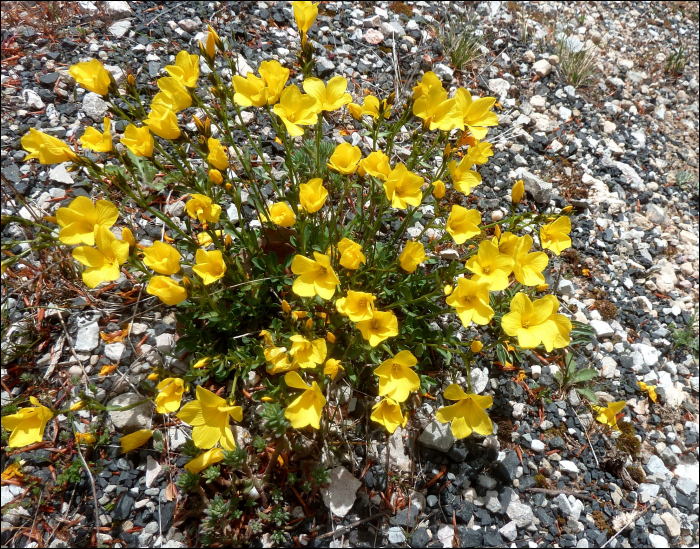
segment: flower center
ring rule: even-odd
[[[378,320],[372,320],[371,325],[372,330],[377,331],[381,328],[380,324]]]
[[[360,308],[365,308],[367,304],[367,300],[366,299],[362,299],[358,301],[358,304]]]
[[[523,328],[527,329],[528,328],[530,327],[530,320],[523,320],[522,323]]]
[[[483,271],[484,274],[490,274],[491,272],[491,268],[492,267],[488,266],[484,268]]]

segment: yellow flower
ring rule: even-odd
[[[130,248],[131,248],[135,247],[136,243],[132,232],[129,228],[125,227],[122,230],[121,235],[121,239],[129,244]]]
[[[404,427],[406,424],[408,419],[408,415],[402,415],[400,405],[391,399],[389,398],[385,398],[373,406],[370,418],[371,420],[384,426],[390,434],[393,434],[397,427],[400,426]]]
[[[320,429],[320,420],[326,401],[318,384],[314,380],[311,386],[307,385],[297,372],[289,372],[285,374],[285,382],[289,387],[305,391],[301,395],[290,404],[285,411],[285,416],[294,428],[299,429],[310,425],[316,429]]]
[[[383,396],[391,399],[399,403],[405,401],[411,392],[416,391],[420,388],[420,379],[416,373],[412,369],[418,362],[416,358],[410,351],[404,350],[393,357],[383,362],[374,372],[379,378],[379,396]]]
[[[304,132],[300,125],[315,125],[318,119],[317,114],[318,110],[317,101],[314,97],[307,95],[302,95],[296,85],[292,85],[284,89],[280,97],[280,102],[274,105],[273,110],[276,115],[282,120],[290,136],[302,136]]]
[[[466,156],[472,164],[476,164],[481,165],[487,162],[489,157],[493,156],[492,144],[488,142],[481,142],[470,146],[467,156]]]
[[[122,454],[127,453],[145,444],[152,436],[154,431],[149,429],[143,429],[124,436],[119,439]]]
[[[460,276],[456,289],[446,300],[447,305],[456,308],[456,312],[460,318],[465,328],[472,322],[481,325],[486,325],[490,322],[494,315],[494,311],[489,304],[489,283],[473,281]]]
[[[220,448],[213,448],[205,452],[190,461],[184,465],[184,468],[194,474],[197,474],[211,466],[223,460],[224,458],[224,451]]]
[[[473,280],[479,282],[485,282],[489,284],[489,291],[499,291],[508,287],[509,282],[508,278],[513,269],[514,261],[510,256],[500,253],[498,246],[487,240],[480,242],[477,255],[470,258],[466,263],[466,268],[474,273]]]
[[[272,375],[298,369],[298,366],[292,364],[287,353],[285,348],[277,347],[269,347],[264,350],[264,355],[268,364],[266,368],[268,373]]]
[[[326,255],[314,252],[315,261],[300,255],[295,255],[291,267],[292,273],[299,276],[294,282],[292,289],[294,293],[302,297],[312,297],[317,295],[326,300],[331,299],[335,292],[337,286],[340,282],[330,264],[330,257]]]
[[[208,32],[205,46],[199,40],[199,44],[201,51],[204,51],[209,58],[213,59],[216,53],[216,49],[217,45],[221,50],[222,48],[221,40],[218,35],[210,25],[208,25]]]
[[[191,106],[192,102],[192,97],[181,80],[171,77],[163,77],[156,82],[161,91],[154,97],[151,104],[153,109],[156,104],[171,110],[175,113]]]
[[[111,82],[111,75],[104,67],[100,61],[93,59],[89,62],[78,63],[69,68],[69,74],[85,89],[103,96],[107,95]]]
[[[340,265],[347,269],[354,270],[358,269],[361,264],[366,264],[366,258],[362,251],[362,246],[359,244],[347,238],[343,238],[338,244],[338,251],[340,254]]]
[[[286,227],[290,227],[295,224],[296,220],[295,214],[289,205],[283,202],[278,202],[268,206],[270,217],[269,221],[266,215],[261,215],[261,220],[265,222],[270,221],[279,226]]]
[[[123,264],[128,259],[129,253],[129,243],[117,239],[108,228],[97,225],[95,229],[95,241],[97,249],[86,246],[81,246],[74,249],[72,255],[76,260],[87,267],[82,274],[83,282],[90,288],[94,288],[103,281],[110,281],[117,280],[120,275],[119,265]]]
[[[203,222],[216,223],[218,222],[221,211],[221,207],[219,205],[213,204],[210,198],[204,195],[198,194],[192,194],[190,199],[186,205],[186,209],[190,217]]]
[[[146,291],[149,295],[157,296],[161,301],[167,305],[175,305],[187,299],[187,290],[169,277],[165,276],[153,276],[149,281]]]
[[[55,164],[75,160],[78,156],[70,150],[70,146],[56,138],[39,131],[33,128],[30,128],[29,134],[25,134],[21,139],[21,146],[31,154],[24,157],[24,162],[34,158],[38,158],[41,164]]]
[[[169,65],[164,68],[172,77],[178,80],[185,86],[191,88],[196,87],[200,71],[199,60],[199,56],[192,54],[182,49],[176,56],[175,65]]]
[[[293,10],[295,21],[299,30],[302,35],[305,35],[314,23],[318,14],[318,3],[314,4],[309,1],[296,1],[292,3],[293,5]]]
[[[149,128],[146,126],[139,128],[130,123],[125,130],[124,137],[119,141],[125,146],[136,156],[150,157],[153,155],[154,141],[153,137],[150,132]]]
[[[472,342],[470,347],[472,352],[474,353],[478,353],[483,349],[483,345],[480,341],[476,340]]]
[[[384,187],[387,198],[391,201],[392,207],[399,209],[407,209],[407,204],[416,207],[420,205],[422,198],[421,187],[425,179],[408,170],[404,164],[400,162],[391,172],[384,183]]]
[[[334,380],[340,370],[344,371],[344,367],[341,365],[340,360],[334,359],[330,359],[325,362],[324,368],[324,374],[331,376],[331,380]]]
[[[263,341],[266,346],[270,346],[274,345],[274,340],[273,342],[272,334],[267,330],[262,330],[259,335],[259,336],[263,338]]]
[[[654,385],[650,385],[644,382],[637,381],[638,385],[642,392],[648,392],[648,395],[652,402],[657,402],[658,397],[656,391],[655,392],[656,386]]]
[[[370,175],[378,178],[384,182],[391,173],[391,168],[389,164],[389,158],[383,151],[374,151],[359,162],[358,173],[362,176]]]
[[[213,283],[223,277],[226,271],[226,265],[223,259],[222,252],[219,250],[206,251],[199,248],[196,253],[196,265],[191,269],[202,278],[204,285],[208,285]]]
[[[263,80],[255,75],[250,71],[245,78],[238,75],[232,76],[232,81],[235,92],[234,96],[234,100],[237,105],[244,107],[254,106],[259,107],[265,106],[268,102],[268,91]]]
[[[516,249],[515,262],[513,268],[513,272],[517,281],[526,286],[538,286],[546,283],[542,271],[547,267],[548,261],[547,255],[543,252],[539,252],[529,253],[533,243],[532,236],[525,235]]]
[[[285,68],[276,60],[262,62],[259,68],[259,72],[265,85],[267,92],[267,103],[272,106],[279,100],[290,73],[289,69]]]
[[[441,199],[445,196],[446,192],[446,188],[444,182],[441,180],[437,180],[433,182],[433,189],[432,193],[435,198]]]
[[[85,406],[85,403],[83,401],[79,401],[70,406],[69,410],[72,411],[77,411],[81,409]]]
[[[426,257],[423,244],[421,242],[407,241],[403,250],[399,257],[400,265],[402,269],[410,273],[414,272],[419,264],[425,261]]]
[[[390,337],[394,337],[398,335],[398,320],[394,313],[390,311],[384,312],[374,310],[371,319],[361,321],[357,323],[356,327],[362,334],[363,338],[369,342],[370,346],[375,347],[380,343]]]
[[[558,334],[553,343],[553,348],[562,348],[567,347],[570,343],[570,333],[573,327],[569,318],[561,314],[557,314],[560,305],[558,299],[553,295],[549,294],[542,297],[542,299],[549,301],[552,305],[552,313],[549,318],[549,320],[553,321],[557,329]]]
[[[209,150],[207,158],[209,163],[220,170],[224,170],[229,166],[228,158],[226,151],[220,141],[214,138],[209,138],[207,142]]]
[[[22,462],[16,461],[7,466],[5,470],[0,474],[1,480],[8,480],[15,477],[22,478],[25,476],[21,471]]]
[[[310,341],[300,335],[294,335],[290,337],[292,344],[289,354],[293,359],[293,366],[301,368],[314,368],[325,360],[327,352],[326,343],[324,339],[320,338],[313,341]]]
[[[306,183],[300,184],[299,189],[299,199],[302,206],[308,213],[314,213],[322,208],[328,197],[328,191],[323,185],[323,180],[320,178],[315,178],[310,180]]]
[[[208,173],[209,179],[216,185],[221,185],[223,182],[223,177],[220,171],[216,169],[210,169]]]
[[[184,381],[180,378],[166,378],[160,382],[157,386],[159,393],[155,398],[156,412],[163,414],[175,412],[179,409],[184,389]]]
[[[572,243],[569,233],[571,232],[571,219],[565,216],[557,219],[551,223],[540,227],[540,237],[542,248],[552,250],[557,256],[567,248],[571,247]]]
[[[17,448],[26,446],[42,440],[44,432],[47,422],[53,418],[53,414],[50,409],[42,405],[35,397],[31,396],[29,400],[35,407],[22,408],[17,413],[2,417],[1,421],[2,427],[11,432],[8,443],[12,448]]]
[[[184,405],[177,416],[180,420],[193,426],[192,439],[196,446],[203,449],[208,449],[220,442],[222,447],[226,450],[232,451],[236,447],[232,432],[229,426],[229,417],[239,422],[242,420],[242,408],[238,406],[229,406],[225,400],[212,392],[200,386],[196,386],[196,399]]]
[[[492,397],[488,395],[467,394],[455,383],[445,389],[443,395],[445,399],[458,401],[456,404],[440,408],[436,413],[436,419],[442,423],[451,422],[451,430],[456,439],[463,439],[475,432],[483,436],[487,436],[493,434],[493,426],[491,420],[484,410],[492,406],[493,402]]]
[[[345,142],[336,147],[327,165],[330,169],[336,172],[347,175],[355,172],[358,168],[358,164],[361,158],[361,152],[359,147],[350,145],[352,144]]]
[[[427,92],[416,99],[413,105],[413,114],[423,120],[425,125],[431,130],[440,129],[438,130],[449,131],[456,127],[462,129],[464,125],[461,118],[454,113],[455,99],[448,99],[447,93],[442,87],[432,86]]]
[[[154,381],[158,380],[159,376],[159,374],[154,372],[154,373],[149,374],[146,379],[151,380],[149,381]]]
[[[60,207],[56,213],[57,222],[61,229],[59,233],[59,239],[63,244],[73,245],[82,243],[90,245],[95,245],[95,227],[99,225],[108,229],[117,221],[119,213],[115,205],[108,201],[100,200],[94,205],[90,199],[84,196],[79,196],[70,203],[68,207]]]
[[[620,430],[617,421],[617,416],[626,405],[626,401],[610,402],[606,407],[598,406],[591,407],[599,414],[596,419],[597,421],[618,431]]]
[[[113,150],[111,131],[110,132],[111,122],[109,118],[105,117],[103,122],[104,124],[104,132],[102,133],[93,127],[88,127],[83,135],[80,139],[81,144],[84,149],[89,149],[98,152],[109,152]]]
[[[303,83],[303,88],[305,92],[315,98],[318,102],[321,110],[328,111],[334,111],[351,102],[352,98],[350,94],[346,93],[347,85],[347,79],[341,76],[335,76],[328,81],[327,87],[324,85],[322,80],[315,78],[307,78]]]
[[[518,293],[511,302],[510,307],[511,312],[503,316],[501,325],[505,333],[510,336],[517,336],[520,348],[532,349],[543,343],[548,351],[552,350],[559,335],[559,331],[555,322],[550,317],[555,311],[553,302],[548,299],[539,299],[532,303],[525,293]]]
[[[482,180],[481,175],[469,169],[473,166],[472,160],[466,155],[458,165],[456,161],[452,161],[447,164],[453,181],[453,185],[455,189],[467,195],[470,194],[472,188],[479,185]]]
[[[177,117],[174,111],[167,107],[161,104],[152,104],[148,118],[143,122],[149,127],[150,131],[161,138],[170,140],[177,139],[181,134],[177,121]]]
[[[211,245],[214,241],[212,237],[208,232],[202,232],[197,235],[197,240],[200,246],[205,248]],[[212,232],[220,239],[223,234],[223,230],[216,230]]]
[[[513,205],[519,204],[523,196],[525,191],[524,184],[523,180],[518,180],[514,185],[511,192],[511,198]]]
[[[144,261],[145,265],[157,272],[164,275],[170,275],[179,272],[180,268],[180,264],[181,254],[171,245],[156,241],[152,246],[144,250]]]
[[[462,244],[467,240],[481,233],[481,229],[477,226],[481,223],[481,215],[476,209],[468,210],[460,205],[454,204],[447,221],[446,230],[453,238],[456,244]]]
[[[340,298],[336,300],[336,307],[339,312],[347,317],[354,322],[358,322],[372,319],[374,312],[374,302],[377,298],[370,293],[360,292],[349,290],[346,298]]]
[[[423,75],[421,80],[417,85],[413,87],[413,97],[415,101],[420,97],[428,94],[431,88],[435,87],[443,90],[443,86],[441,81],[434,72],[428,71]]]
[[[469,91],[463,88],[459,88],[455,95],[455,109],[462,118],[462,122],[469,130],[474,138],[481,140],[486,136],[489,127],[498,125],[498,118],[496,114],[490,111],[497,99],[491,97],[486,97],[478,99],[474,101]]]
[[[75,437],[76,443],[81,444],[81,443],[86,444],[93,444],[96,442],[96,438],[92,434],[88,433],[84,433],[76,432]]]
[[[364,97],[363,105],[352,103],[348,104],[348,109],[351,114],[356,120],[360,120],[363,115],[371,116],[375,120],[379,118],[380,103],[377,97],[371,95]],[[386,119],[390,117],[391,113],[391,107],[387,105],[386,101],[382,101],[383,113],[383,117]]]

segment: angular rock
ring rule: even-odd
[[[552,71],[552,66],[549,61],[544,59],[540,59],[540,60],[534,63],[532,67],[538,77],[542,78],[548,76]]]
[[[648,537],[650,545],[655,549],[661,549],[670,547],[668,540],[663,536],[657,534],[649,533]]]
[[[608,338],[612,337],[615,333],[613,328],[607,322],[600,320],[590,320],[590,326],[595,330],[597,338]]]
[[[552,192],[552,184],[543,180],[530,172],[526,168],[522,167],[516,170],[516,179],[522,179],[524,183],[525,189],[528,193],[537,203],[544,204],[548,204],[551,198]]]
[[[532,524],[534,517],[533,511],[530,506],[519,502],[520,501],[511,501],[507,508],[506,513],[509,518],[516,523],[518,527],[525,528]]]
[[[30,109],[35,110],[39,110],[44,109],[45,105],[38,93],[34,91],[29,89],[22,90],[22,97],[26,105]]]
[[[121,38],[128,32],[131,27],[131,22],[128,20],[121,20],[116,22],[109,26],[109,32],[117,38]]]
[[[108,110],[108,104],[104,101],[100,95],[92,92],[85,93],[83,100],[83,110],[87,116],[96,122],[102,122]]]
[[[674,538],[681,535],[681,525],[679,521],[669,512],[664,512],[660,517],[664,524],[666,532],[671,538]]]
[[[488,87],[489,91],[496,95],[500,99],[504,99],[507,95],[510,88],[510,84],[506,79],[499,78],[489,80]]]
[[[120,411],[110,411],[109,414],[111,420],[115,427],[123,434],[128,434],[135,431],[143,429],[150,429],[152,420],[152,412],[153,406],[151,402],[145,402],[137,406],[128,410]],[[137,393],[129,392],[118,396],[110,400],[106,406],[114,406],[125,407],[136,403],[143,399]]]
[[[49,177],[51,181],[57,182],[62,184],[71,185],[75,182],[72,177],[66,168],[66,163],[62,163],[53,167],[49,171]]]
[[[536,57],[534,53],[530,50],[529,50],[524,53],[522,58],[525,63],[531,64],[535,62],[536,61]]]
[[[106,19],[110,20],[114,20],[123,18],[128,17],[133,14],[133,12],[129,5],[127,1],[111,1],[107,2],[104,2],[104,15]]]
[[[100,330],[96,321],[91,323],[87,324],[79,329],[76,337],[76,341],[74,345],[74,350],[77,352],[90,352],[97,348],[100,340],[99,336]]]
[[[451,428],[449,423],[441,423],[434,419],[425,429],[418,439],[421,444],[427,448],[433,449],[442,452],[448,452],[456,440],[452,433]]]
[[[159,462],[154,459],[150,454],[147,458],[146,471],[145,480],[145,484],[146,488],[150,488],[153,484],[162,471],[162,467]]]
[[[321,492],[324,503],[331,511],[335,515],[342,518],[349,512],[355,502],[357,490],[361,487],[362,483],[351,474],[348,470],[341,466],[332,470],[330,476],[330,483],[327,489],[322,489]]]

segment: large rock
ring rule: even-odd
[[[87,116],[96,122],[103,122],[105,115],[108,110],[108,104],[103,100],[101,96],[93,92],[87,92],[83,99],[83,110]]]
[[[330,483],[328,489],[322,489],[321,492],[324,503],[331,511],[335,515],[342,518],[348,513],[354,504],[357,490],[361,487],[362,483],[351,474],[348,470],[341,466],[332,470],[330,476]]]
[[[145,402],[137,406],[128,410],[120,411],[110,411],[109,414],[111,420],[115,427],[123,434],[127,434],[138,430],[151,428],[153,403],[149,402]],[[130,392],[118,396],[110,400],[106,406],[115,406],[124,407],[134,404],[143,399],[137,393]]]
[[[589,192],[588,199],[590,203],[601,211],[606,211],[610,214],[618,213],[627,209],[627,205],[625,201],[621,199],[616,192],[611,192],[607,185],[602,181],[593,177],[586,173],[581,178],[582,183],[588,188]]]
[[[451,431],[451,427],[449,423],[442,424],[435,419],[425,428],[418,440],[422,445],[428,448],[443,452],[448,452],[456,440]]]
[[[548,204],[551,198],[552,190],[552,184],[543,180],[530,172],[526,168],[522,167],[516,170],[516,179],[522,179],[526,190],[531,197],[538,203],[544,204]]]

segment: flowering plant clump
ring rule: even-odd
[[[124,133],[114,140],[110,118],[85,132],[79,151],[32,128],[21,143],[42,164],[69,162],[89,176],[102,196],[121,193],[122,203],[79,197],[56,213],[57,241],[70,248],[88,289],[116,281],[125,272],[142,284],[146,295],[176,308],[179,333],[176,351],[189,370],[179,374],[165,363],[146,380],[157,410],[192,426],[193,460],[186,467],[193,475],[220,461],[240,463],[231,424],[255,413],[248,403],[258,403],[275,448],[268,472],[292,437],[315,430],[336,431],[340,385],[374,396],[370,420],[390,433],[407,423],[422,394],[435,391],[438,376],[444,386],[435,420],[450,424],[456,438],[492,435],[491,396],[476,394],[469,371],[477,360],[490,359],[506,369],[524,365],[523,352],[559,353],[571,344],[573,325],[546,283],[549,258],[571,246],[569,210],[539,213],[523,205],[524,183],[515,181],[505,217],[488,223],[469,198],[473,188],[489,184],[477,170],[494,156],[488,137],[498,124],[493,97],[474,98],[468,89],[446,90],[434,72],[425,73],[407,98],[377,97],[355,88],[356,103],[342,75],[325,80],[313,77],[313,47],[307,36],[319,10],[310,2],[294,2],[294,14],[301,34],[300,71],[266,60],[255,71],[239,76],[229,41],[212,30],[198,53],[180,51],[150,99],[130,75],[121,89],[98,60],[77,64],[69,71],[79,84],[109,100],[111,116],[125,123]],[[3,418],[3,426],[14,430],[10,443],[26,444],[39,440],[52,411],[40,405]],[[125,207],[141,209],[161,228],[162,238],[148,247],[136,242],[137,227],[124,212]],[[274,134],[277,159],[245,122],[249,114],[264,118]],[[125,453],[149,441],[153,433],[147,429],[122,438]],[[158,203],[184,201],[183,217],[173,218]],[[334,142],[326,128],[330,122],[352,141]],[[242,381],[259,378],[255,391],[242,389]],[[264,480],[255,476],[255,487],[264,496]],[[200,73],[200,64],[208,68],[206,80]],[[85,395],[87,407],[99,405]],[[227,82],[222,65],[233,75]],[[244,407],[233,404],[245,396]]]

